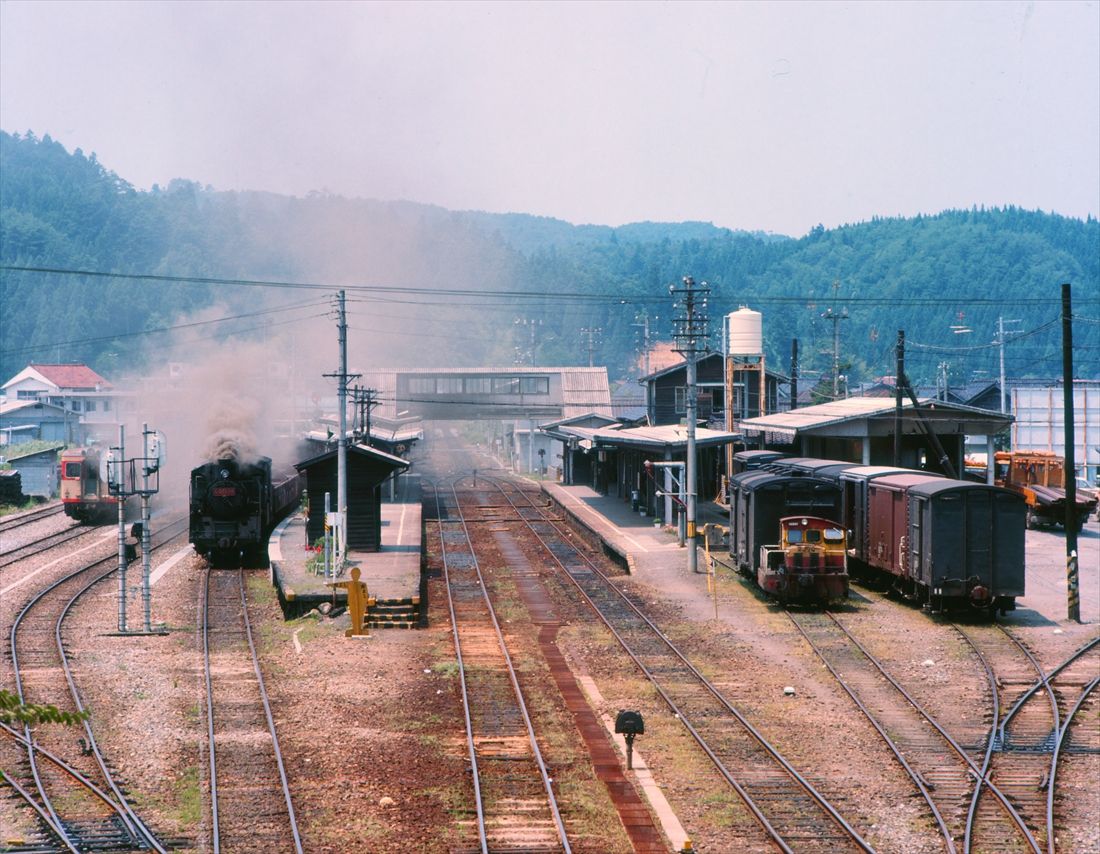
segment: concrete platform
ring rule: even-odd
[[[589,486],[540,482],[541,489],[581,525],[588,529],[604,543],[605,551],[632,574],[649,574],[686,567],[687,559],[686,548],[679,545],[675,528],[655,527],[653,517],[633,512],[629,501],[618,497],[600,495]],[[700,502],[697,508],[697,527],[707,524],[729,526],[728,510],[713,502]],[[700,550],[699,563],[702,570],[703,558]],[[702,550],[702,535],[698,541]]]
[[[368,625],[377,627],[419,622],[424,611],[418,606],[424,601],[421,574],[421,505],[419,491],[411,491],[401,501],[381,504],[382,550],[374,552],[348,550],[348,569],[335,581],[348,581],[351,567],[361,569],[361,580],[367,584],[368,595],[378,599],[378,605],[367,613]],[[346,590],[327,586],[321,570],[314,571],[307,565],[314,554],[306,549],[305,516],[296,513],[282,522],[274,531],[269,541],[270,574],[285,615],[289,619],[302,615],[326,602],[338,607],[346,606]]]

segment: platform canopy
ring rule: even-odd
[[[747,436],[763,436],[766,442],[792,444],[800,437],[867,438],[892,436],[895,429],[895,401],[882,397],[854,397],[739,421],[737,426]],[[994,435],[1009,427],[1014,420],[1012,415],[926,398],[919,399],[921,416],[930,424],[938,435]],[[921,434],[924,429],[911,401],[905,400],[902,407],[902,434]]]
[[[613,448],[617,447],[650,450],[656,452],[683,450],[687,448],[687,428],[682,425],[668,425],[630,428],[589,428],[562,424],[542,428],[544,432],[556,439],[586,449]],[[697,448],[727,445],[741,440],[740,434],[697,427],[695,439]]]

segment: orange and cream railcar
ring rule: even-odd
[[[785,604],[819,605],[823,606],[847,598],[849,589],[849,578],[847,570],[847,540],[845,531],[834,521],[812,516],[788,516],[780,520],[781,543],[762,546],[757,574],[757,582],[760,588]]]
[[[106,481],[105,458],[98,450],[89,448],[73,448],[63,451],[61,458],[60,493],[65,514],[84,523],[105,523],[117,518],[118,510],[117,498],[109,494]]]

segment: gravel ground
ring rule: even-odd
[[[284,623],[263,572],[249,579],[251,611],[307,851],[315,852],[406,850],[447,853],[471,845],[470,791],[461,714],[456,698],[451,635],[435,580],[430,626],[422,631],[378,631],[368,640],[343,638],[346,619],[310,618]],[[809,649],[794,638],[785,617],[733,576],[721,580],[717,622],[702,577],[678,576],[652,587],[624,578],[669,634],[688,649],[704,671],[717,678],[776,743],[807,767],[814,766],[822,787],[882,851],[924,851],[934,838],[907,781]],[[66,637],[101,745],[151,826],[184,849],[207,850],[200,648],[196,631],[196,605],[203,564],[192,554],[175,565],[153,590],[153,617],[170,629],[167,637],[115,637],[117,582],[108,582],[70,617]],[[570,622],[561,632],[560,643],[577,675],[591,675],[605,698],[604,712],[637,707],[646,713],[646,733],[637,744],[700,852],[752,851],[729,833],[743,818],[743,808],[726,786],[714,783],[703,756],[621,653],[611,636],[578,608],[570,590],[550,584]],[[1100,617],[1100,529],[1091,521],[1080,538],[1083,625],[1065,620],[1064,539],[1058,532],[1028,531],[1028,594],[1006,620],[1049,667],[1097,633]],[[920,612],[888,601],[856,603],[849,617],[915,687],[944,704],[972,702],[976,684],[971,662],[955,657],[937,625]],[[1100,757],[1073,756],[1059,784],[1075,794],[1064,850],[1098,850]],[[926,658],[945,663],[941,669],[920,666]],[[10,809],[0,804],[0,821],[7,825]],[[796,688],[795,697],[783,696],[787,684]],[[1094,703],[1088,726],[1098,726]]]

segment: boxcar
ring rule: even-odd
[[[906,559],[906,538],[908,531],[908,490],[913,486],[936,479],[930,476],[919,474],[906,473],[884,476],[870,481],[868,485],[868,509],[866,539],[866,561],[869,566],[883,571],[897,578],[906,579],[908,575],[908,563]]]
[[[1021,495],[1000,487],[957,480],[938,479],[912,485],[909,489],[908,548],[908,573],[913,582],[934,607],[965,604],[972,608],[1003,612],[1015,609],[1015,598],[1024,594],[1026,502]]]
[[[868,487],[870,482],[885,476],[908,474],[921,474],[931,477],[943,477],[939,475],[893,466],[856,466],[845,469],[837,475],[842,491],[840,521],[848,532],[848,554],[855,559],[857,569],[868,562],[869,537],[868,514]]]

